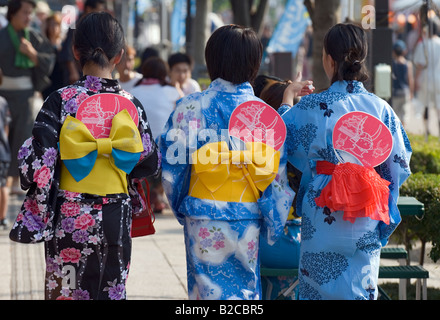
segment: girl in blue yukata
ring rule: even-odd
[[[299,103],[291,107],[295,95],[293,85],[285,91],[282,106],[278,111],[286,123],[288,135],[285,146],[289,161],[303,173],[297,197],[297,212],[302,218],[299,275],[299,299],[377,299],[377,284],[381,249],[401,220],[396,203],[399,195],[399,188],[410,174],[409,162],[412,151],[409,141],[401,123],[389,104],[366,90],[363,83],[368,77],[365,65],[367,54],[367,38],[364,30],[352,24],[338,24],[330,29],[324,38],[323,65],[331,84],[328,90],[302,98]],[[347,162],[339,161],[332,142],[333,131],[338,120],[349,112],[361,111],[378,119],[389,129],[392,140],[392,148],[387,159],[373,168]],[[336,199],[342,199],[341,204],[335,205]]]
[[[254,30],[234,25],[227,25],[218,29],[211,35],[205,50],[207,68],[212,82],[207,90],[186,96],[177,102],[176,108],[169,118],[167,126],[158,143],[162,154],[162,173],[163,185],[173,211],[178,220],[184,227],[187,263],[188,294],[190,299],[261,299],[259,248],[260,233],[272,245],[280,236],[287,218],[294,193],[289,187],[286,172],[286,157],[283,149],[277,151],[268,145],[260,143],[250,143],[245,151],[233,150],[229,143],[228,126],[232,111],[242,103],[252,100],[262,101],[255,96],[251,83],[255,78],[261,62],[262,46]],[[248,152],[258,148],[261,152]]]

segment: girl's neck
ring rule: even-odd
[[[84,66],[82,70],[84,75],[87,75],[102,78],[111,79],[113,78],[112,73],[112,72],[114,68],[109,67],[110,68],[101,68],[100,66],[93,64],[88,64]]]

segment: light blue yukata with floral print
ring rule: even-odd
[[[228,123],[233,110],[243,102],[259,99],[254,96],[252,86],[246,82],[236,86],[220,78],[213,81],[207,90],[187,96],[178,101],[175,111],[171,114],[165,131],[161,136],[158,143],[162,152],[162,173],[163,185],[174,213],[178,220],[184,227],[187,261],[188,294],[190,299],[261,299],[261,285],[258,248],[260,232],[272,245],[283,230],[294,193],[289,187],[285,168],[287,159],[282,149],[278,174],[256,202],[231,202],[201,199],[189,196],[189,190],[192,164],[188,162],[190,155],[208,142],[228,141]]]
[[[285,146],[289,161],[303,173],[297,200],[297,213],[302,216],[301,244],[299,274],[300,281],[299,292],[299,299],[377,299],[377,284],[381,247],[387,243],[389,237],[401,221],[397,205],[400,187],[410,174],[409,162],[412,151],[409,141],[401,123],[390,106],[383,100],[366,90],[361,82],[353,81],[337,81],[327,91],[303,97],[300,102],[287,111],[279,110],[287,126],[288,136]],[[393,140],[393,148],[387,160],[375,168],[380,177],[390,182],[389,210],[390,224],[367,217],[356,219],[354,223],[342,219],[342,211],[331,212],[316,205],[315,200],[330,180],[332,175],[316,174],[316,161],[327,161],[334,164],[338,163],[332,144],[332,133],[338,119],[347,113],[354,111],[365,112],[381,120],[391,132]]]

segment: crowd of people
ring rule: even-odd
[[[11,229],[10,238],[23,244],[44,241],[46,261],[45,298],[50,299],[125,299],[131,255],[131,224],[133,214],[145,209],[138,186],[145,178],[151,187],[152,207],[157,214],[168,204],[184,230],[187,262],[188,293],[189,299],[263,299],[260,266],[283,265],[300,269],[297,296],[302,299],[376,299],[380,252],[401,220],[397,205],[400,187],[410,174],[409,163],[412,151],[399,114],[385,101],[366,90],[368,42],[366,32],[354,23],[336,24],[325,35],[322,64],[331,86],[323,92],[315,93],[312,81],[302,79],[302,75],[290,80],[258,75],[263,55],[262,43],[254,30],[233,24],[220,27],[212,33],[205,47],[205,60],[211,84],[203,91],[191,75],[192,61],[187,54],[174,53],[165,61],[151,48],[145,51],[139,70],[135,69],[136,50],[126,45],[123,29],[117,19],[105,11],[103,1],[86,0],[84,13],[65,37],[60,36],[60,13],[50,14],[41,25],[43,35],[29,28],[36,3],[31,0],[11,0],[8,9],[8,25],[0,31],[0,69],[4,72],[0,89],[0,124],[11,129],[0,134],[0,170],[2,187],[6,186],[6,176],[11,177],[11,192],[26,192],[22,207]],[[340,155],[332,139],[337,120],[351,113],[359,126],[364,114],[373,116],[391,139],[388,157],[372,168]],[[265,103],[284,121],[287,134],[283,147],[277,148],[261,141],[247,142],[242,150],[231,144],[227,132],[232,113],[240,105],[250,101]],[[350,135],[359,146],[367,140],[368,132],[362,126]],[[41,92],[45,100],[35,118],[31,101],[36,92]],[[405,59],[399,57],[399,71],[403,78]],[[4,208],[4,192],[1,188],[0,199]],[[370,151],[365,144],[362,152]]]

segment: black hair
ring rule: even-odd
[[[280,78],[274,76],[266,75],[258,75],[255,80],[253,86],[254,90],[254,94],[276,110],[279,108],[283,100],[284,92],[288,86],[293,82],[289,80],[284,80]],[[297,98],[294,99],[294,104],[298,102]]]
[[[74,35],[73,45],[80,55],[80,64],[83,68],[87,63],[92,62],[103,68],[107,67],[111,59],[118,55],[125,46],[125,41],[123,29],[119,22],[112,16],[109,13],[104,12],[92,13],[88,14],[81,19],[77,25]]]
[[[95,9],[97,8],[99,4],[106,5],[106,1],[104,0],[86,0],[84,4],[84,8],[89,7],[93,9]]]
[[[211,80],[221,78],[234,84],[239,84],[245,82],[253,82],[259,70],[261,62],[263,49],[261,42],[255,31],[249,28],[231,24],[223,26],[215,30],[208,41],[205,50],[205,58],[208,71]]]
[[[361,27],[350,23],[341,24],[336,25],[329,29],[324,39],[324,48],[326,53],[330,55],[335,62],[335,71],[331,82],[347,80],[356,80],[364,82],[369,78],[367,69],[365,65],[368,52],[368,45],[366,32]]]
[[[159,51],[156,49],[152,47],[147,47],[143,52],[141,58],[142,63],[146,61],[148,58],[153,57],[159,57]]]
[[[168,74],[168,66],[166,62],[162,59],[159,57],[154,57],[154,56],[145,60],[141,67],[143,78],[147,79],[148,78],[156,79],[159,80],[160,84],[163,86],[167,84],[166,78]],[[142,81],[141,79],[137,84],[141,83]]]
[[[10,22],[12,18],[12,16],[16,14],[21,8],[23,3],[28,3],[32,5],[34,9],[35,7],[36,9],[36,2],[32,0],[10,0],[8,4],[7,19]]]
[[[255,96],[260,97],[261,93],[270,82],[283,82],[283,79],[274,76],[261,74],[256,77],[253,86]]]
[[[168,65],[170,69],[175,65],[179,63],[187,63],[191,68],[193,63],[193,62],[190,56],[186,54],[178,52],[179,53],[175,53],[169,56],[168,61]]]

